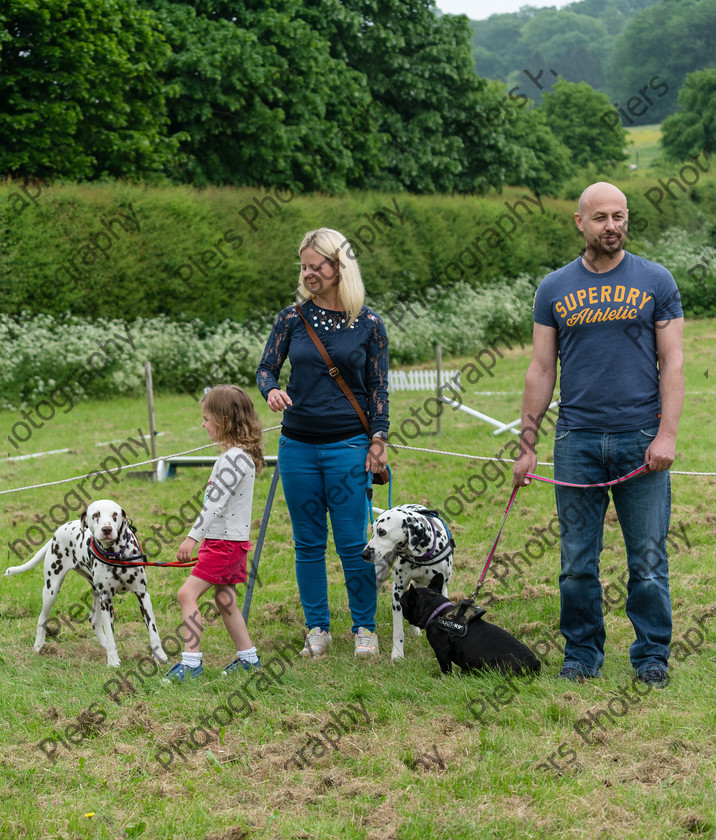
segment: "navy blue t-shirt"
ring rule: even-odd
[[[560,406],[557,426],[559,430],[583,429],[612,432],[629,431],[658,426],[661,407],[659,392],[655,323],[683,316],[678,289],[670,272],[662,266],[625,251],[620,264],[606,273],[595,273],[584,267],[581,257],[545,277],[536,292],[534,306],[534,322],[557,329],[560,366]]]
[[[275,321],[257,372],[257,384],[264,398],[276,386],[283,363],[288,358],[292,366],[286,390],[293,405],[284,410],[282,423],[285,434],[308,440],[315,438],[336,439],[364,431],[361,422],[355,410],[336,382],[331,377],[321,355],[308,334],[304,323],[291,305],[281,311]],[[354,323],[348,327],[345,312],[324,309],[307,300],[302,309],[369,420],[371,432],[388,431],[388,342],[384,323],[378,314],[364,306]]]

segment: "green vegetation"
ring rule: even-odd
[[[714,478],[674,475],[670,574],[675,623],[670,685],[664,691],[634,691],[628,653],[633,634],[624,610],[624,552],[615,515],[608,513],[601,567],[606,599],[607,657],[602,679],[576,686],[559,683],[558,545],[537,546],[555,516],[552,488],[535,483],[519,492],[479,601],[489,605],[487,618],[513,633],[544,655],[543,672],[533,683],[490,675],[442,678],[428,642],[407,634],[405,661],[390,663],[391,595],[380,595],[377,628],[383,652],[376,663],[355,662],[340,564],[330,544],[328,567],[335,645],[322,661],[291,660],[252,701],[250,715],[238,713],[224,726],[209,719],[212,739],[196,749],[181,746],[189,738],[204,743],[201,727],[245,678],[228,683],[218,672],[233,656],[225,631],[214,623],[207,627],[203,645],[206,677],[188,686],[163,687],[146,656],[148,638],[133,595],[117,598],[115,625],[122,667],[110,670],[79,606],[88,586],[77,574],[68,575],[55,607],[61,628],[38,657],[32,650],[42,591],[41,569],[1,580],[0,611],[5,679],[0,700],[1,837],[182,840],[385,838],[557,838],[629,837],[640,840],[713,837],[716,827],[714,681],[716,677],[713,534]],[[390,456],[394,469],[393,503],[419,502],[438,507],[474,474],[490,475],[486,492],[448,520],[458,545],[451,596],[462,597],[473,589],[503,515],[509,492],[508,479],[487,462],[399,449]],[[108,402],[82,403],[34,432],[28,453],[68,447],[66,454],[0,464],[3,490],[90,473],[111,453],[106,443],[147,431],[144,400],[116,399]],[[289,520],[279,487],[269,526],[248,625],[265,661],[302,642],[302,615],[295,587]],[[713,454],[703,442],[714,411],[710,369],[716,320],[686,323],[687,398],[678,441],[677,470],[713,471]],[[206,469],[180,469],[174,480],[152,485],[124,473],[102,494],[123,504],[144,539],[161,530],[208,477]],[[517,417],[530,345],[510,351],[500,342],[495,368],[465,393],[466,404],[505,420]],[[445,410],[438,437],[429,425],[407,445],[489,457],[499,454],[509,439],[463,413]],[[206,444],[196,404],[185,394],[157,397],[158,450],[166,454]],[[65,499],[73,483],[0,496],[2,542],[24,539],[34,519]],[[186,571],[147,569],[160,634],[170,640],[181,620],[175,597]],[[337,715],[362,703],[369,717],[348,717],[336,749],[312,740],[303,769],[290,760]],[[392,429],[412,436],[411,409],[421,409],[428,393],[398,392],[391,395]],[[252,530],[255,540],[271,477],[270,467],[257,481]],[[251,388],[265,429],[277,420]],[[539,448],[540,461],[552,460],[549,435]],[[182,537],[175,538],[158,559],[170,561]],[[266,432],[266,451],[276,454],[277,432]],[[459,368],[469,357],[443,359],[444,368]],[[3,412],[6,435],[20,414]],[[126,692],[110,682],[130,673]],[[378,488],[376,504],[387,506],[387,490]],[[517,556],[531,539],[529,564]],[[6,567],[21,562],[7,550]]]
[[[174,321],[201,320],[210,325],[225,320],[265,319],[290,302],[296,283],[295,249],[306,231],[321,226],[331,226],[346,234],[360,263],[371,301],[385,308],[397,300],[410,301],[430,286],[445,291],[461,280],[477,290],[527,274],[535,278],[575,257],[583,245],[572,219],[575,201],[587,183],[601,177],[591,168],[566,182],[563,199],[536,198],[520,188],[506,188],[501,196],[422,196],[355,192],[341,197],[229,188],[145,187],[120,184],[86,185],[0,183],[0,215],[4,230],[0,269],[9,282],[0,285],[0,312],[21,312],[130,320],[165,315]],[[626,192],[634,219],[630,247],[638,252],[669,228],[680,227],[699,244],[707,244],[716,224],[716,186],[708,161],[702,160],[697,182],[689,170],[681,187],[672,182],[669,192],[658,185],[680,175],[681,164],[664,164],[656,171],[626,172],[613,181]]]
[[[273,0],[256,5],[210,0],[196,4],[169,0],[75,0],[52,0],[45,4],[11,0],[0,15],[0,173],[23,179],[54,178],[93,180],[111,177],[152,181],[159,178],[198,185],[243,185],[340,193],[349,188],[471,193],[502,186],[510,159],[505,132],[492,130],[484,116],[493,105],[486,81],[475,74],[466,19],[436,16],[434,0],[386,0],[380,4],[351,0],[305,3],[300,0]]]
[[[657,121],[672,111],[687,73],[714,65],[709,35],[715,23],[716,0],[637,0],[584,0],[565,10],[524,8],[516,15],[499,15],[473,25],[478,66],[476,74],[467,18],[437,14],[435,0],[367,2],[363,0],[271,0],[258,6],[213,0],[191,3],[174,0],[54,0],[41,4],[10,0],[0,17],[0,174],[27,181],[128,179],[135,182],[246,186],[283,192],[344,194],[347,190],[478,195],[510,184],[555,197],[588,164],[613,178],[624,155],[624,126]],[[710,127],[696,129],[688,121],[672,123],[672,154],[693,153],[710,144]]]
[[[641,170],[652,169],[656,163],[663,169],[663,149],[661,145],[661,125],[643,125],[627,129],[628,144],[627,149],[629,155],[628,160],[629,164],[637,166]]]
[[[493,79],[501,79],[510,88],[516,84],[537,102],[558,78],[573,82],[585,82],[598,91],[607,94],[624,128],[658,122],[676,110],[678,93],[688,73],[714,67],[713,33],[716,22],[716,0],[580,0],[560,9],[525,7],[513,14],[496,14],[483,21],[470,21],[477,74]]]
[[[687,75],[691,72],[714,66],[716,55],[713,48],[713,33],[716,26],[716,0],[663,0],[636,13],[615,40],[607,74],[609,90],[622,107],[626,106],[628,115],[625,125],[642,122],[658,122],[676,109],[677,97]],[[650,80],[656,75],[668,86],[668,91],[663,95],[650,89]],[[637,97],[633,102],[629,105],[630,97]]]
[[[716,151],[716,68],[692,73],[687,78],[679,93],[678,100],[680,108],[678,112],[666,118],[663,125],[663,146],[668,156],[674,160],[684,160],[702,152],[708,155]]]
[[[0,13],[0,173],[40,179],[60,175],[68,179],[147,178],[158,175],[177,150],[177,141],[169,131],[165,107],[167,90],[159,83],[154,69],[165,61],[169,52],[151,14],[138,8],[134,0],[113,0],[109,2],[56,0],[29,3],[12,1]]]
[[[556,136],[572,153],[572,168],[583,169],[591,165],[602,171],[607,171],[628,157],[623,151],[626,141],[626,133],[620,125],[606,124],[602,116],[610,111],[610,104],[607,97],[594,91],[589,85],[583,82],[575,84],[560,80],[544,94],[542,108],[546,122]]]
[[[655,123],[668,112],[687,73],[711,66],[715,0],[581,0],[565,12],[528,8],[475,25],[479,76],[475,74],[466,19],[437,15],[434,0],[278,0],[239,4],[218,0],[11,0],[0,9],[0,218],[0,413],[9,456],[59,453],[0,462],[1,488],[0,502],[0,534],[11,566],[26,560],[48,511],[81,510],[80,476],[101,469],[117,444],[134,439],[134,465],[148,457],[143,362],[153,363],[160,454],[205,446],[196,400],[204,386],[231,379],[247,387],[263,420],[267,454],[277,453],[276,421],[253,386],[253,373],[274,314],[291,301],[297,274],[296,247],[306,230],[326,225],[345,232],[360,263],[371,303],[386,319],[393,363],[431,363],[438,342],[447,369],[490,357],[496,362],[464,395],[466,404],[507,421],[519,416],[534,288],[544,273],[576,257],[584,243],[571,218],[584,186],[607,177],[626,192],[631,212],[629,249],[668,266],[679,283],[686,311],[687,398],[675,467],[687,471],[713,471],[713,452],[702,443],[713,418],[716,185],[707,154],[713,147],[712,71],[691,74],[679,100],[685,111],[666,122],[663,150]],[[38,657],[31,649],[43,593],[41,569],[1,580],[0,605],[5,680],[0,698],[0,837],[46,840],[152,840],[514,838],[703,838],[716,836],[714,776],[714,638],[713,477],[674,475],[670,575],[675,619],[671,685],[664,691],[635,692],[627,652],[633,633],[624,609],[624,554],[615,515],[608,514],[602,563],[608,640],[604,677],[582,686],[559,683],[559,546],[542,538],[555,519],[553,492],[537,482],[520,492],[482,596],[491,618],[540,652],[545,668],[536,681],[506,681],[495,675],[442,678],[426,640],[408,637],[404,662],[390,663],[390,594],[379,599],[380,661],[355,663],[340,564],[330,545],[328,563],[334,644],[326,660],[309,663],[289,655],[242,712],[213,717],[245,679],[222,680],[219,669],[233,657],[225,631],[211,621],[204,640],[206,676],[192,685],[163,687],[134,598],[116,600],[116,634],[123,667],[111,670],[86,621],[86,581],[70,574],[56,605],[57,630]],[[509,491],[509,466],[476,459],[498,457],[508,438],[454,409],[414,432],[427,393],[393,392],[390,427],[397,442],[469,456],[393,450],[394,504],[413,501],[439,508],[476,474],[487,487],[448,516],[457,544],[452,597],[472,591],[503,513]],[[265,664],[301,646],[303,621],[296,591],[289,518],[279,488],[263,553],[249,626]],[[182,536],[167,538],[209,472],[185,468],[170,482],[153,484],[127,470],[94,489],[124,505],[143,539],[164,534],[161,560],[172,560]],[[175,598],[185,570],[147,570],[160,633],[170,641],[181,619]],[[342,711],[364,707],[333,748],[316,738]],[[270,468],[257,480],[252,535],[255,541],[271,478]],[[636,172],[626,169],[624,124],[640,158]],[[549,432],[540,449],[541,461],[552,458]],[[307,766],[291,760],[309,744]]]

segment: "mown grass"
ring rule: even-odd
[[[638,165],[640,169],[646,169],[653,164],[662,163],[663,149],[660,142],[661,136],[661,128],[660,124],[646,125],[627,128],[627,134],[630,145],[626,148],[629,153],[628,163]]]
[[[329,656],[313,662],[288,655],[260,689],[253,683],[251,704],[195,751],[180,746],[195,728],[247,682],[222,679],[218,673],[233,654],[225,631],[214,621],[204,636],[205,678],[190,685],[165,687],[146,658],[148,638],[133,596],[116,599],[116,635],[123,666],[112,671],[81,612],[70,613],[88,587],[78,575],[68,576],[53,613],[69,620],[38,656],[32,649],[43,584],[40,568],[0,582],[3,684],[0,696],[0,836],[31,838],[357,838],[597,838],[680,838],[716,836],[714,776],[716,662],[713,623],[716,608],[714,477],[673,476],[671,574],[675,641],[668,689],[635,694],[628,657],[632,634],[618,580],[626,565],[614,511],[607,518],[601,576],[608,596],[606,661],[601,680],[569,686],[555,680],[560,666],[558,545],[526,563],[517,556],[530,539],[539,541],[555,515],[552,488],[535,483],[519,492],[481,601],[490,603],[488,616],[543,654],[543,671],[533,682],[489,675],[443,678],[426,639],[406,635],[406,659],[390,662],[391,610],[387,593],[379,599],[378,630],[383,652],[375,663],[355,662],[340,565],[331,544],[328,563],[334,643]],[[35,431],[23,452],[70,448],[70,453],[0,464],[3,490],[88,473],[112,452],[97,442],[126,439],[147,428],[144,401],[122,399],[81,404]],[[289,517],[279,488],[270,521],[248,627],[265,663],[302,644],[302,615],[294,578]],[[677,470],[713,471],[714,319],[686,325],[687,397],[678,443]],[[451,596],[473,590],[510,495],[507,480],[496,469],[484,495],[469,499],[449,521],[457,542]],[[393,504],[415,501],[438,507],[487,462],[402,449],[393,453]],[[208,471],[185,468],[167,483],[150,483],[124,473],[97,497],[112,497],[123,505],[146,538],[200,489]],[[517,418],[530,346],[495,356],[495,366],[463,396],[468,405],[503,420]],[[441,435],[429,423],[411,445],[483,456],[496,456],[510,439],[466,414],[448,409],[441,419]],[[176,452],[206,443],[196,404],[187,396],[157,395],[158,453]],[[34,518],[63,500],[73,483],[0,496],[2,545],[24,537]],[[150,590],[162,638],[169,639],[181,621],[175,596],[186,572],[174,569],[149,569]],[[411,410],[422,409],[428,393],[398,392],[391,396],[392,429],[412,435]],[[256,482],[252,535],[256,536],[271,478],[270,468]],[[141,673],[118,693],[116,680],[132,670]],[[52,761],[37,746],[45,739],[55,739]],[[266,432],[266,451],[276,453],[277,431]],[[265,428],[277,419],[256,399]],[[540,446],[540,461],[551,461],[550,437]],[[19,413],[1,414],[7,436]],[[459,368],[468,358],[444,360],[444,368]],[[329,724],[343,714],[339,741]],[[387,490],[378,488],[376,505],[387,506]],[[324,744],[322,730],[333,733],[337,748]],[[159,558],[172,559],[180,537]],[[173,743],[186,754],[165,758]],[[3,547],[7,566],[21,562]],[[304,768],[291,762],[303,746]]]

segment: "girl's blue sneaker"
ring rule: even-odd
[[[185,664],[177,663],[169,671],[162,681],[166,683],[177,682],[183,682],[187,677],[196,678],[203,674],[203,665],[200,663],[197,667],[193,668]]]
[[[226,666],[222,673],[222,677],[241,669],[248,671],[261,668],[260,657],[256,663],[252,663],[245,659],[240,659],[238,657]]]

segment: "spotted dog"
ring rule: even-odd
[[[386,580],[394,563],[392,608],[393,612],[393,639],[391,659],[401,659],[404,655],[403,615],[400,600],[401,596],[411,580],[427,586],[438,572],[443,578],[443,592],[447,596],[447,585],[451,578],[454,542],[446,525],[435,512],[416,504],[405,504],[390,509],[382,513],[374,523],[372,537],[362,552],[364,560],[375,563],[378,592]],[[412,627],[416,635],[420,633],[420,629]]]
[[[118,567],[105,564],[90,549],[90,539],[94,540],[96,551],[107,557],[128,560],[141,555],[141,549],[133,531],[129,528],[125,511],[112,500],[100,500],[91,503],[79,519],[60,526],[51,540],[42,547],[31,560],[20,566],[7,568],[5,575],[19,574],[33,568],[44,558],[43,606],[38,622],[34,648],[38,653],[45,643],[47,623],[53,606],[67,572],[73,569],[90,582],[92,589],[93,603],[90,615],[90,623],[99,642],[107,651],[108,666],[118,667],[120,662],[114,637],[114,614],[113,599],[116,593],[131,591],[138,597],[141,613],[148,630],[153,654],[159,662],[167,662],[167,657],[161,645],[143,567]]]

